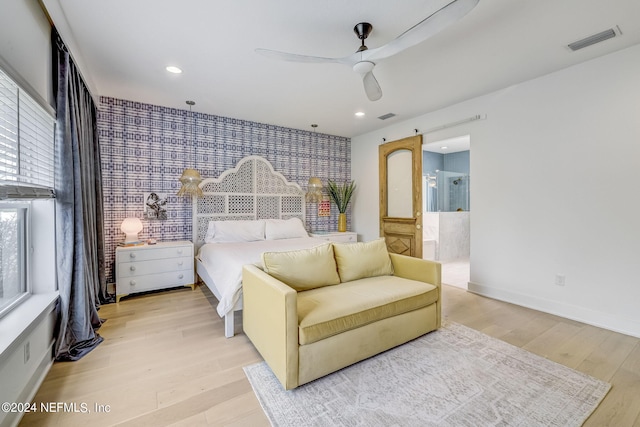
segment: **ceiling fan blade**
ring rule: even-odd
[[[479,0],[454,0],[400,35],[394,40],[383,46],[371,50],[366,59],[372,61],[380,60],[396,54],[406,49],[422,42],[444,29],[464,16],[474,8],[478,4]]]
[[[331,58],[310,56],[283,52],[267,49],[258,48],[254,51],[266,57],[275,59],[288,61],[293,62],[316,63],[338,63],[342,61],[342,58]]]
[[[379,100],[382,96],[382,91],[379,84],[376,79],[371,71],[363,74],[363,81],[365,92],[370,101],[375,101]]]

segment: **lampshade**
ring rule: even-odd
[[[183,171],[182,175],[179,180],[182,184],[181,188],[177,194],[179,196],[188,195],[201,197],[203,194],[202,189],[198,186],[202,181],[202,177],[196,169],[188,168]]]
[[[134,242],[138,240],[138,234],[143,228],[142,222],[137,218],[133,217],[129,217],[124,219],[121,225],[121,230],[125,235],[125,243]]]
[[[310,177],[308,184],[308,190],[306,194],[306,202],[312,202],[317,203],[322,201],[322,189],[323,187],[322,182],[319,178],[315,177]]]

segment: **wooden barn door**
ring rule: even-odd
[[[421,258],[423,237],[422,228],[422,135],[415,136],[379,145],[380,212],[380,235],[385,237],[387,246],[390,252]]]

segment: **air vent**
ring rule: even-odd
[[[585,38],[569,44],[568,46],[571,50],[576,51],[583,48],[593,45],[616,36],[616,31],[613,29],[609,29]]]
[[[388,113],[378,117],[381,120],[385,120],[396,116],[396,114],[392,113]]]

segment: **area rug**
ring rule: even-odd
[[[459,324],[447,322],[441,329],[290,391],[285,391],[264,362],[245,367],[245,372],[272,426],[457,426],[580,426],[595,409],[611,388],[609,384],[511,345]]]

